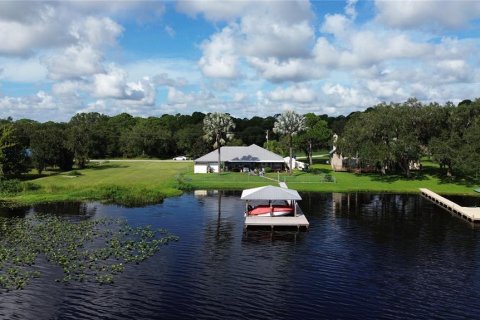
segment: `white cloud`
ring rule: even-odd
[[[310,103],[315,101],[316,97],[315,92],[311,88],[301,85],[296,85],[285,88],[278,88],[272,91],[268,94],[269,98],[274,101],[283,101],[303,103]]]
[[[10,116],[16,119],[22,118],[51,120],[52,119],[58,119],[58,115],[54,115],[57,110],[58,112],[58,106],[54,98],[43,91],[38,91],[37,93],[29,96],[17,97],[9,97],[11,96],[0,97],[0,118],[5,118]]]
[[[276,57],[280,59],[292,57],[298,57],[307,56],[310,50],[310,46],[313,42],[314,31],[308,20],[304,20],[297,23],[287,23],[281,20],[277,20],[272,17],[266,16],[262,16],[254,14],[243,17],[240,26],[243,37],[244,37],[242,46],[244,54],[248,56],[261,57],[265,58],[272,57]]]
[[[94,97],[99,98],[115,98],[119,99],[124,97],[124,91],[126,80],[126,72],[118,68],[112,67],[108,73],[102,74],[95,74],[93,77],[93,93]]]
[[[353,24],[352,20],[344,15],[340,14],[328,14],[325,16],[325,20],[320,29],[321,32],[325,33],[329,33],[335,36],[337,39],[342,40],[347,37],[352,33],[351,29]]]
[[[184,92],[172,87],[168,88],[167,103],[176,105],[180,104],[181,105],[186,105],[190,104],[197,105],[201,105],[204,107],[204,103],[208,101],[213,101],[216,97],[210,92],[201,91],[196,93],[195,92],[185,93]]]
[[[92,95],[97,98],[103,99],[112,98],[112,99],[125,100],[125,103],[132,103],[142,105],[152,105],[155,103],[156,93],[154,83],[150,78],[146,77],[136,82],[127,82],[128,75],[125,71],[112,65],[109,72],[104,74],[97,74],[93,76]]]
[[[204,41],[201,46],[203,52],[203,56],[199,61],[199,66],[203,73],[204,74],[209,77],[233,79],[239,76],[237,68],[238,58],[235,52],[236,52],[234,35],[235,32],[234,27],[227,26],[219,33],[213,34],[208,41]]]
[[[47,77],[47,70],[44,65],[40,64],[40,59],[37,57],[32,57],[27,59],[13,58],[0,58],[0,68],[3,72],[0,72],[0,80],[23,83],[30,83],[35,82],[45,81]]]
[[[220,31],[212,35],[209,40],[202,42],[203,55],[199,62],[200,68],[205,76],[217,78],[232,79],[239,77],[239,66],[244,60],[253,61],[252,67],[263,66],[259,61],[268,61],[279,60],[279,65],[293,64],[283,60],[304,58],[309,56],[311,48],[314,42],[314,31],[310,21],[313,16],[309,1],[296,1],[256,2],[252,1],[242,2],[224,2],[210,1],[196,2],[187,7],[187,2],[181,1],[178,5],[178,9],[193,15],[201,13],[208,19],[215,21],[229,21],[230,23]],[[283,81],[280,70],[272,77],[279,81]],[[262,67],[259,72],[263,73],[266,69]]]
[[[413,29],[423,27],[431,28],[435,29],[440,28],[457,28],[467,25],[471,20],[480,18],[480,2],[476,1],[460,0],[441,0],[419,1],[414,0],[400,1],[396,1],[376,0],[375,3],[378,13],[376,18],[379,22],[391,27]]]
[[[87,43],[93,47],[99,47],[116,44],[116,40],[123,33],[123,28],[118,24],[109,18],[98,18],[90,16],[82,20],[72,23],[70,30],[70,34],[81,43]]]
[[[129,75],[130,79],[137,80],[147,76],[157,79],[156,76],[170,79],[168,81],[165,79],[161,80],[167,82],[171,80],[176,81],[179,86],[186,85],[192,83],[198,83],[202,81],[202,74],[198,69],[198,65],[196,61],[179,58],[164,58],[158,59],[137,60],[124,65],[123,68]],[[165,83],[160,83],[157,85],[169,85]]]
[[[66,36],[59,36],[56,31],[60,26],[56,25],[56,23],[51,24],[47,24],[42,21],[37,22],[33,24],[24,24],[14,21],[4,21],[0,20],[0,41],[0,55],[24,55],[31,54],[38,46],[51,46],[56,45],[62,42]]]
[[[246,94],[242,92],[236,92],[233,97],[233,101],[238,102],[243,102],[246,98]]]
[[[44,59],[47,70],[48,68],[50,78],[57,80],[77,78],[84,76],[92,75],[103,71],[103,67],[102,62],[103,58],[100,52],[89,45],[76,45],[68,47],[62,54],[54,55]]]
[[[154,83],[158,86],[180,87],[186,86],[189,82],[184,78],[179,78],[175,79],[170,77],[167,73],[163,73],[156,75],[153,79]]]
[[[362,110],[367,107],[372,106],[380,102],[378,99],[373,97],[369,94],[365,94],[361,89],[353,87],[348,87],[338,84],[326,84],[321,88],[323,94],[331,106],[335,106],[337,114],[348,113],[355,110]]]
[[[150,15],[163,12],[163,4],[146,1],[44,1],[0,1],[0,51],[0,55],[30,55],[44,49],[48,49],[75,44],[79,41],[85,42],[95,47],[114,44],[117,38],[123,30],[113,19],[101,15],[121,15],[127,11],[131,17],[144,11]]]
[[[248,62],[257,69],[261,76],[266,79],[273,82],[293,81],[295,82],[302,81],[322,76],[322,71],[316,66],[311,63],[311,61],[303,59],[289,59],[285,61],[281,61],[275,58],[263,59],[253,57],[248,59]]]
[[[90,90],[90,87],[88,83],[81,81],[76,81],[68,80],[66,81],[58,82],[52,85],[52,91],[53,95],[61,97],[67,97],[76,96],[76,97],[80,96],[81,92],[86,92]]]

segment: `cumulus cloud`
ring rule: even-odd
[[[313,43],[314,31],[308,20],[303,20],[298,22],[290,23],[267,16],[263,17],[257,14],[251,14],[242,18],[240,28],[243,36],[242,47],[245,55],[250,56],[267,58],[270,57],[276,57],[280,59],[286,58],[307,56],[309,52],[309,44]]]
[[[71,46],[65,49],[62,53],[51,56],[44,59],[47,70],[48,68],[50,78],[57,80],[76,78],[95,74],[103,71],[103,67],[102,62],[103,58],[100,52],[89,45],[78,45],[74,46]]]
[[[167,103],[176,105],[181,104],[202,104],[208,101],[212,101],[216,98],[211,92],[201,91],[197,93],[193,92],[187,93],[172,87],[168,89]]]
[[[81,43],[87,43],[94,47],[101,47],[107,45],[114,45],[117,39],[124,30],[121,26],[111,19],[106,17],[100,18],[90,16],[71,24],[70,30],[70,34]]]
[[[101,48],[116,44],[116,40],[123,31],[122,27],[109,18],[103,18],[87,17],[71,24],[70,33],[78,42],[65,48],[62,52],[53,54],[43,59],[49,72],[49,77],[56,80],[71,79],[96,74],[104,71],[103,64],[103,56],[101,52]]]
[[[47,120],[58,119],[58,113],[56,116],[54,112],[58,112],[58,106],[53,96],[50,95],[43,91],[39,91],[33,95],[18,97],[9,97],[11,96],[0,97],[0,118],[12,117],[16,119],[21,118],[25,118]]]
[[[235,78],[239,75],[237,68],[238,58],[236,54],[234,34],[235,30],[233,27],[227,26],[219,33],[214,34],[209,40],[203,42],[201,46],[203,52],[203,56],[199,61],[199,66],[205,76],[220,78]]]
[[[119,11],[143,5],[138,2],[124,2],[124,4],[112,2],[89,2],[89,6],[78,1],[48,2],[35,1],[26,3],[22,1],[0,1],[0,49],[0,55],[30,55],[42,49],[47,49],[65,45],[71,45],[81,40],[95,46],[115,43],[116,38],[122,31],[121,27],[110,18],[95,17],[104,11],[111,12],[117,7]]]
[[[264,78],[272,82],[294,81],[295,82],[307,80],[321,76],[322,70],[311,63],[311,61],[304,59],[289,59],[285,61],[282,61],[276,58],[261,59],[253,57],[248,59],[249,63],[258,70],[259,74]]]
[[[157,75],[153,78],[154,83],[158,86],[181,87],[185,86],[189,83],[188,82],[185,78],[180,77],[175,79],[171,77],[166,73],[162,73]]]
[[[413,0],[403,1],[396,1],[376,0],[375,5],[378,11],[376,19],[379,22],[391,27],[411,29],[423,27],[431,29],[446,28],[458,28],[467,25],[470,21],[480,18],[480,2],[476,1],[437,0],[425,1],[417,1]]]
[[[17,58],[0,58],[0,68],[3,72],[0,72],[0,80],[12,82],[23,83],[35,83],[46,80],[48,72],[46,68],[40,61],[37,57],[31,57],[27,59]]]
[[[314,31],[311,24],[312,12],[308,1],[249,2],[232,2],[230,7],[225,7],[225,2],[208,1],[206,2],[197,2],[192,6],[187,8],[184,2],[179,2],[178,9],[193,15],[201,13],[208,19],[216,21],[229,21],[229,24],[220,31],[211,36],[209,40],[203,42],[201,47],[203,55],[198,63],[202,71],[207,77],[232,79],[239,76],[238,66],[241,61],[253,61],[252,67],[262,66],[261,61],[273,61],[270,59],[285,60],[303,58],[308,57],[314,42]],[[283,71],[276,71],[279,76]],[[283,81],[279,77],[275,77],[279,81]],[[259,71],[264,74],[264,69]],[[286,64],[282,61],[282,65]]]
[[[150,105],[154,104],[155,100],[155,89],[153,81],[146,77],[136,82],[127,82],[127,74],[124,70],[112,66],[108,73],[96,74],[93,76],[92,93],[94,97],[102,99],[109,98],[134,101],[138,102],[139,104]]]
[[[316,97],[315,92],[310,88],[305,86],[297,85],[284,88],[278,88],[272,91],[268,94],[269,98],[274,101],[285,101],[303,103],[310,103],[315,101]]]

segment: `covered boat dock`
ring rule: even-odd
[[[283,216],[279,217],[271,216],[260,216],[248,215],[248,210],[246,209],[245,218],[245,228],[254,227],[269,227],[273,229],[276,227],[294,227],[298,229],[308,229],[309,223],[297,202],[297,201],[302,199],[296,190],[272,186],[266,186],[257,188],[247,189],[242,192],[241,199],[246,201],[246,208],[248,207],[248,201],[288,201],[294,208],[294,212],[293,216]]]

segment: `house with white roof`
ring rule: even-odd
[[[221,161],[224,165],[225,171],[241,171],[247,168],[251,170],[269,167],[275,171],[280,171],[285,169],[286,165],[283,157],[267,150],[254,144],[247,146],[223,146],[220,150]],[[194,160],[194,173],[199,173],[218,172],[218,149],[217,149],[201,157]]]

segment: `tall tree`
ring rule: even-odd
[[[18,175],[28,171],[28,167],[27,146],[22,144],[20,140],[19,135],[11,121],[0,123],[0,175]]]
[[[10,124],[0,124],[0,177],[4,175],[3,164],[5,157],[4,150],[14,145],[11,140],[11,139],[13,131],[13,126]]]
[[[129,130],[124,132],[121,138],[122,149],[125,156],[130,157],[140,156],[145,157],[153,157],[166,158],[167,156],[171,156],[173,147],[171,132],[167,129],[164,126],[159,118],[150,117],[146,119],[141,118],[137,119],[136,125]]]
[[[418,115],[421,109],[407,104],[402,105],[394,104],[381,104],[373,108],[370,108],[365,112],[357,114],[351,117],[346,126],[343,135],[339,141],[338,145],[340,150],[344,156],[353,157],[358,157],[363,166],[379,167],[383,174],[388,170],[401,169],[406,176],[410,176],[410,164],[414,161],[418,161],[420,157],[421,153],[420,143],[417,131],[417,126],[421,126]]]
[[[34,166],[40,174],[48,166],[57,166],[62,170],[71,170],[73,162],[73,153],[67,148],[66,144],[67,142],[65,136],[65,124],[61,124],[52,122],[48,122],[43,124],[38,124],[37,128],[31,138],[30,148],[31,152],[32,160]]]
[[[204,139],[210,142],[213,142],[213,148],[217,148],[218,152],[218,173],[222,172],[221,171],[221,146],[225,145],[227,141],[233,138],[233,135],[231,131],[235,128],[235,124],[234,124],[231,116],[227,114],[223,113],[219,113],[215,112],[207,115],[203,121]]]
[[[297,139],[298,143],[303,149],[307,155],[310,165],[314,164],[313,163],[313,151],[315,148],[319,148],[323,146],[327,146],[330,138],[332,134],[330,130],[326,121],[312,113],[305,114],[306,125],[307,129],[303,133],[299,134]]]
[[[289,140],[289,154],[290,158],[289,163],[289,173],[292,174],[292,167],[293,145],[293,137],[306,129],[305,117],[299,114],[292,110],[288,110],[278,116],[276,121],[274,125],[273,131],[276,133],[287,136]]]

